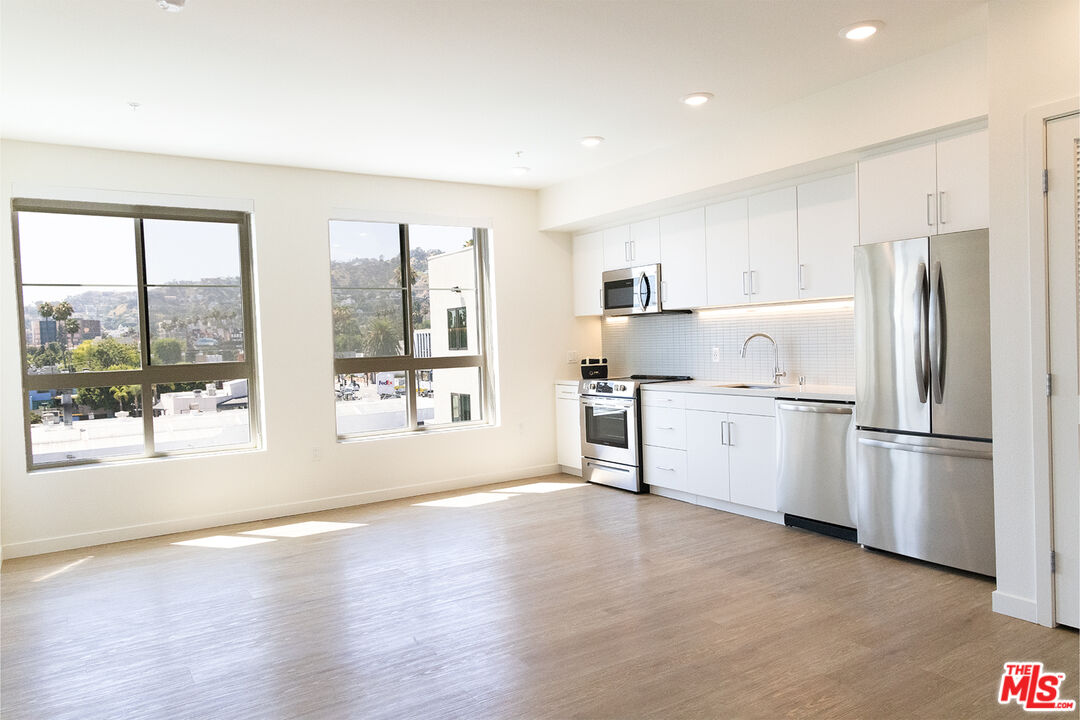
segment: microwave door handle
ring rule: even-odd
[[[648,276],[646,273],[642,273],[640,280],[638,295],[641,301],[643,310],[648,309],[650,305],[652,292]]]

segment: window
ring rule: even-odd
[[[481,423],[490,412],[490,376],[487,370],[484,299],[486,230],[480,228],[332,220],[329,224],[337,434],[342,437],[423,429],[466,422]]]
[[[22,326],[23,381],[28,468],[35,469],[124,458],[161,456],[182,452],[254,447],[258,439],[252,400],[255,386],[253,351],[254,309],[251,295],[250,220],[245,213],[18,199],[13,201],[17,282]]]
[[[452,422],[470,421],[471,417],[471,395],[456,393],[451,393],[451,404]]]
[[[447,309],[448,345],[449,350],[468,350],[467,319],[467,308],[463,307]]]

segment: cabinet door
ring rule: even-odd
[[[922,146],[865,160],[859,163],[859,223],[861,244],[907,239],[934,234],[936,230],[936,153],[934,144]]]
[[[666,216],[660,218],[662,303],[663,309],[688,309],[706,305],[705,240],[705,208],[698,208],[693,210]]]
[[[744,505],[771,511],[777,511],[777,466],[776,423],[775,418],[771,417],[731,414],[729,419],[728,445],[730,482],[730,501]]]
[[[723,424],[727,422],[728,414],[722,413],[686,410],[686,439],[687,483],[688,491],[696,495],[727,501],[729,500],[728,452],[726,445],[722,444],[722,436]]]
[[[798,226],[798,267],[799,297],[803,299],[854,295],[854,266],[853,247],[858,244],[858,212],[856,198],[856,182],[854,172],[797,186]]]
[[[686,468],[686,454],[685,450],[680,450],[644,445],[643,450],[644,476],[646,484],[667,488],[684,492],[688,492]]]
[[[937,145],[937,205],[938,233],[942,234],[989,227],[988,148],[987,130],[939,141]]]
[[[745,304],[749,302],[749,276],[747,198],[734,200],[705,207],[706,229],[707,304],[712,306]]]
[[[797,267],[798,263],[798,250],[796,188],[791,187],[752,196],[748,199],[749,255],[750,263],[750,290],[752,302],[774,302],[798,299]]]
[[[605,271],[631,267],[630,244],[630,229],[629,225],[603,230],[603,245],[604,261],[603,266]]]
[[[574,313],[579,316],[602,315],[601,301],[603,262],[603,234],[598,232],[579,236],[574,239],[573,250]]]
[[[630,250],[632,264],[636,266],[656,264],[661,262],[660,238],[660,229],[659,218],[630,224]]]
[[[581,470],[580,410],[576,392],[571,388],[556,387],[557,462],[561,465]]]

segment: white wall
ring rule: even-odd
[[[346,174],[6,141],[0,147],[4,207],[9,207],[12,187],[51,186],[241,199],[254,207],[255,274],[262,373],[265,447],[262,451],[26,473],[23,446],[21,385],[10,223],[4,223],[0,262],[0,528],[6,557],[363,502],[546,472],[556,468],[552,383],[576,372],[566,361],[566,350],[595,351],[599,346],[599,322],[573,318],[569,237],[561,233],[539,233],[535,191]],[[333,208],[351,208],[406,220],[491,218],[497,322],[499,427],[338,444],[335,439],[327,220]]]
[[[1080,90],[1080,52],[1077,45],[1080,20],[1077,0],[992,0],[989,5],[990,199],[991,225],[990,251],[996,543],[997,547],[997,590],[994,595],[994,609],[1035,621],[1037,596],[1036,564],[1048,561],[1048,547],[1037,547],[1035,533],[1035,482],[1046,483],[1045,473],[1035,474],[1034,447],[1046,444],[1046,437],[1035,437],[1033,414],[1045,412],[1044,398],[1039,398],[1043,368],[1032,368],[1031,357],[1033,338],[1032,309],[1032,273],[1043,273],[1042,268],[1032,268],[1029,260],[1034,244],[1043,240],[1029,231],[1029,211],[1041,212],[1029,206],[1029,155],[1041,153],[1041,147],[1025,147],[1025,115],[1034,108],[1076,96]]]
[[[978,36],[931,54],[902,63],[753,116],[733,117],[716,125],[709,136],[613,166],[602,171],[543,189],[540,194],[540,220],[542,229],[576,230],[655,215],[678,204],[693,207],[693,193],[714,196],[852,163],[855,150],[982,117],[987,113],[985,36]],[[723,116],[723,106],[706,110]]]

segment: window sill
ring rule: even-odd
[[[428,428],[393,430],[380,433],[372,433],[360,435],[337,435],[337,443],[342,444],[361,443],[374,441],[415,437],[420,437],[431,435],[472,431],[491,429],[497,427],[496,423],[480,421],[481,422],[460,423],[449,425],[444,425]]]
[[[50,465],[44,465],[28,468],[27,473],[32,475],[72,471],[107,470],[125,466],[181,460],[220,458],[226,456],[255,454],[265,452],[265,445],[229,448],[182,451],[176,451],[148,456],[136,456],[127,458],[78,460]]]

